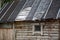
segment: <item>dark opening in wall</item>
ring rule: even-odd
[[[1,29],[6,28],[7,30],[7,28],[11,29],[9,28],[13,28],[13,25],[9,23],[0,23],[0,28],[3,28]]]
[[[41,31],[41,29],[40,25],[35,25],[35,31]]]

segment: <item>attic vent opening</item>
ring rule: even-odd
[[[34,24],[33,27],[33,35],[36,34],[44,35],[43,34],[43,25],[41,24]]]
[[[41,26],[39,25],[35,25],[35,27],[34,31],[41,31]]]

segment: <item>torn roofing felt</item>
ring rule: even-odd
[[[59,19],[60,17],[60,7],[59,3],[60,5],[60,0],[18,0],[20,1],[15,1],[11,3],[8,3],[4,9],[3,9],[1,13],[0,11],[0,22],[6,22],[19,21],[31,20],[32,21],[36,20],[40,20],[44,19],[42,20],[49,19]]]

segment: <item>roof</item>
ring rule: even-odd
[[[4,9],[0,12],[0,22],[6,22],[19,21],[32,20],[30,21],[39,20],[52,19],[60,19],[60,0],[20,0],[18,1],[13,1],[12,3],[8,3]]]

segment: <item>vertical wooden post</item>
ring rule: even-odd
[[[60,20],[59,23],[59,39],[57,40],[60,40]]]
[[[15,40],[15,26],[13,21],[13,40]]]
[[[43,27],[44,23],[39,24],[41,23],[38,24],[41,25],[41,35],[43,35]]]
[[[43,24],[41,24],[41,35],[43,35]]]

